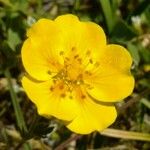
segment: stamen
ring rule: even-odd
[[[74,56],[74,59],[78,58],[80,56],[78,54]]]
[[[62,83],[62,84],[58,86],[59,90],[68,91],[70,94],[74,88],[81,85],[84,82],[83,79],[84,68],[81,68],[82,61],[83,61],[79,54],[79,53],[75,52],[77,51],[76,47],[72,47],[71,50],[72,56],[68,57],[64,57],[64,51],[60,51],[60,53],[59,53],[64,59],[64,65],[63,69],[60,70],[56,75],[51,78],[53,78],[53,82],[55,85],[57,81],[63,82]],[[77,76],[72,75],[72,74],[74,70],[73,70],[74,68],[73,67],[75,67],[75,69],[79,72],[74,73],[76,74],[77,73]],[[86,53],[86,55],[90,55],[91,53],[92,52],[88,50]],[[87,65],[90,63],[92,64],[93,62],[92,58],[91,60],[90,58],[89,61]],[[65,87],[67,86],[68,88],[67,89],[65,88],[67,90],[63,90],[65,85]],[[60,95],[62,96],[60,97],[64,97],[64,93]],[[52,92],[53,90],[53,88],[49,88],[51,89]],[[50,70],[49,73],[50,74],[51,74]],[[82,72],[79,71],[81,71],[82,69]],[[72,65],[76,65],[74,66]]]
[[[55,78],[54,80],[53,78],[53,82],[55,85],[57,80]]]
[[[87,57],[88,56],[92,53],[91,52],[89,49],[86,53]]]
[[[76,85],[80,85],[81,83],[78,79],[76,82]]]
[[[85,99],[87,97],[85,95],[81,95],[81,99]]]
[[[49,70],[47,73],[50,75],[53,73]]]
[[[66,97],[66,95],[67,94],[63,93],[60,95],[62,98]]]
[[[80,64],[82,64],[82,60],[83,59],[79,58],[77,59]]]
[[[54,91],[54,87],[52,85],[50,88],[50,91]]]
[[[78,78],[82,79],[84,77],[82,76],[84,75],[80,74],[79,73]]]
[[[64,55],[64,51],[60,51],[59,55],[60,53],[60,55]]]
[[[76,47],[72,47],[71,51],[75,51],[76,49]]]
[[[61,90],[64,89],[64,85],[63,84],[59,86],[60,91]]]
[[[67,57],[65,57],[65,60],[67,61],[71,60]]]
[[[89,61],[92,65],[93,64],[93,60],[91,59],[89,59]]]
[[[93,74],[91,72],[87,71],[85,71],[85,75],[86,74],[91,76]]]

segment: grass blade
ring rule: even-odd
[[[22,112],[18,101],[17,98],[17,96],[13,88],[11,80],[11,75],[9,69],[6,69],[4,73],[6,78],[7,78],[8,84],[8,85],[10,92],[11,98],[15,113],[17,124],[21,132],[26,133],[27,133],[27,127],[26,127]]]
[[[115,19],[113,14],[110,2],[110,0],[100,0],[101,8],[102,6],[102,11],[103,11],[106,22],[106,24],[109,32],[110,34],[113,28],[115,23]]]
[[[150,134],[137,132],[123,131],[122,130],[107,128],[109,129],[105,129],[105,130],[99,133],[102,135],[103,135],[116,138],[120,138],[133,140],[148,141],[150,142]]]

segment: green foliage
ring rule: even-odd
[[[134,64],[137,66],[138,66],[140,61],[140,57],[139,52],[137,46],[130,42],[127,44],[127,47],[133,59]]]
[[[26,30],[37,20],[44,17],[52,19],[61,14],[72,13],[78,15],[81,20],[93,21],[101,25],[106,32],[109,43],[118,43],[126,47],[129,51],[133,59],[132,73],[134,74],[136,83],[134,93],[122,103],[116,106],[121,108],[120,115],[117,121],[113,124],[112,128],[116,128],[122,130],[128,130],[127,134],[131,135],[130,132],[135,131],[146,134],[150,133],[150,87],[150,5],[149,0],[68,0],[0,0],[0,127],[3,131],[0,131],[0,149],[20,148],[29,149],[36,149],[36,146],[40,144],[39,149],[45,149],[50,146],[52,149],[62,142],[66,141],[69,136],[72,137],[71,133],[53,118],[51,118],[51,122],[49,123],[49,119],[41,119],[37,121],[33,121],[33,113],[36,112],[33,104],[29,102],[21,86],[20,79],[24,71],[21,60],[20,52],[23,41],[26,39]],[[112,148],[117,149],[120,145],[125,149],[140,149],[146,150],[150,149],[150,144],[147,142],[139,142],[128,140],[115,139],[106,137],[97,133],[92,133],[94,134],[84,136],[80,138],[75,138],[73,135],[73,139],[77,140],[74,145],[75,149],[88,149],[103,148],[108,149]],[[49,126],[49,124],[55,124],[57,126],[57,130],[53,132],[53,127]],[[8,128],[12,130],[11,134],[7,132],[3,132]],[[16,134],[20,134],[22,136],[16,140]],[[30,139],[31,142],[24,144],[26,139]],[[49,137],[45,135],[52,132]],[[112,130],[115,134],[116,131]],[[35,146],[33,143],[36,141]],[[40,143],[44,140],[43,144]],[[62,148],[65,145],[61,145]]]

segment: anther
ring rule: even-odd
[[[64,87],[65,86],[61,85],[59,87],[60,90],[64,89]]]
[[[52,74],[51,71],[46,72],[50,75]]]
[[[67,57],[65,57],[65,60],[67,61],[71,60]]]
[[[92,52],[88,50],[86,53],[86,54],[88,57],[91,53]]]
[[[66,95],[67,94],[63,93],[60,95],[62,98],[66,97]]]
[[[55,79],[53,79],[53,83],[55,84],[57,80]]]
[[[54,89],[55,88],[51,86],[50,89],[50,91],[53,91]]]
[[[70,50],[75,51],[76,49],[76,47],[72,47],[72,49]]]
[[[93,60],[91,59],[89,59],[89,61],[92,65],[93,64]]]
[[[81,99],[85,99],[87,97],[85,95],[81,95]]]
[[[87,71],[85,71],[85,75],[86,74],[91,76],[93,74],[91,72]]]
[[[83,76],[84,75],[80,74],[79,73],[78,78],[82,79],[80,78],[83,78]]]
[[[64,55],[64,51],[60,51],[60,55]]]
[[[77,59],[80,64],[82,63],[82,59],[80,58]]]
[[[75,59],[79,57],[79,55],[75,55],[74,58]]]

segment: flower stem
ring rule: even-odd
[[[10,92],[12,103],[12,104],[14,108],[16,118],[17,124],[19,128],[22,133],[27,133],[27,129],[23,116],[21,109],[19,104],[18,99],[13,87],[11,80],[11,75],[9,69],[6,69],[4,72],[6,78],[7,78],[9,90]]]
[[[103,131],[99,133],[102,135],[116,138],[128,139],[133,140],[148,141],[150,142],[150,134],[145,133],[135,132],[126,131],[115,129],[108,128]]]
[[[82,136],[81,135],[73,134],[68,138],[68,139],[56,147],[55,150],[63,150],[70,142],[75,141],[81,138]]]
[[[79,9],[80,5],[80,0],[75,0],[74,7],[74,9],[75,11]]]

